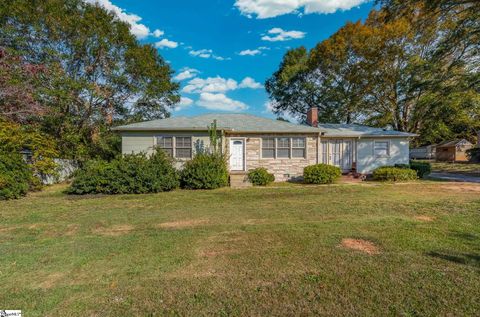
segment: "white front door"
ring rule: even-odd
[[[230,142],[230,170],[235,171],[242,171],[245,169],[244,154],[244,140],[238,139],[231,139]]]

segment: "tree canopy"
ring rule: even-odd
[[[471,30],[476,28],[469,25],[466,31],[457,35],[460,20],[468,20],[478,24],[478,12],[471,10],[472,4],[464,4],[465,11],[442,12],[412,0],[408,6],[396,7],[397,1],[383,1],[384,7],[378,10],[373,10],[365,22],[348,23],[329,38],[321,42],[309,51],[303,47],[287,51],[279,68],[265,84],[273,103],[275,112],[280,115],[286,113],[304,121],[307,110],[312,107],[319,107],[319,122],[360,123],[420,134],[417,143],[432,143],[453,137],[475,137],[475,129],[480,129],[480,95],[478,81],[480,61],[477,53],[479,42],[473,38],[479,35]],[[447,43],[462,43],[453,45],[447,48]],[[452,36],[457,42],[451,41]]]
[[[152,45],[140,44],[130,32],[129,25],[119,20],[114,14],[97,5],[88,4],[80,0],[14,0],[0,2],[0,47],[10,58],[6,67],[1,64],[0,85],[9,85],[14,91],[0,98],[0,115],[18,122],[30,119],[29,123],[38,125],[41,130],[56,139],[62,155],[77,158],[87,158],[98,154],[109,156],[115,151],[110,140],[119,139],[110,134],[109,129],[114,123],[135,120],[144,120],[167,117],[171,108],[179,101],[178,84],[171,80],[173,71]],[[40,82],[25,82],[21,84],[19,79],[26,76],[25,72],[33,66],[44,71]],[[22,100],[23,104],[12,104],[11,99]],[[23,98],[9,98],[15,94],[24,94]],[[26,116],[30,112],[35,116]]]

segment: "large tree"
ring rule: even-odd
[[[307,109],[316,105],[320,108],[320,122],[330,121],[344,123],[355,122],[421,134],[418,143],[434,142],[450,137],[471,135],[480,115],[478,87],[472,84],[478,62],[467,54],[461,57],[455,56],[455,63],[450,53],[439,59],[438,51],[441,40],[450,29],[455,17],[447,16],[418,28],[418,22],[425,19],[423,10],[412,10],[393,19],[386,10],[373,10],[365,23],[348,23],[328,39],[320,43],[309,52],[302,48],[287,53],[279,69],[267,82],[266,88],[274,102],[274,110],[279,114],[286,112],[303,120]],[[302,51],[301,58],[296,58],[295,51]]]
[[[97,5],[88,4],[80,0],[13,0],[0,2],[0,45],[21,58],[23,62],[32,65],[41,65],[49,71],[50,76],[44,80],[42,87],[36,90],[37,99],[50,110],[42,123],[42,128],[60,141],[60,146],[63,153],[72,156],[88,157],[97,152],[103,135],[108,134],[109,127],[118,121],[154,119],[169,116],[169,111],[179,100],[177,83],[172,82],[171,78],[173,71],[153,46],[140,44],[130,32],[129,25],[119,20],[114,14]]]

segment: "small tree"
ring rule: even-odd
[[[207,127],[208,131],[210,140],[210,148],[213,148],[213,152],[215,153],[220,152],[218,146],[218,142],[219,136],[218,138],[217,121],[216,119]]]

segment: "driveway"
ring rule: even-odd
[[[463,182],[480,183],[480,177],[471,176],[460,174],[454,173],[436,172],[432,172],[429,176],[429,178],[436,179],[458,182]]]

